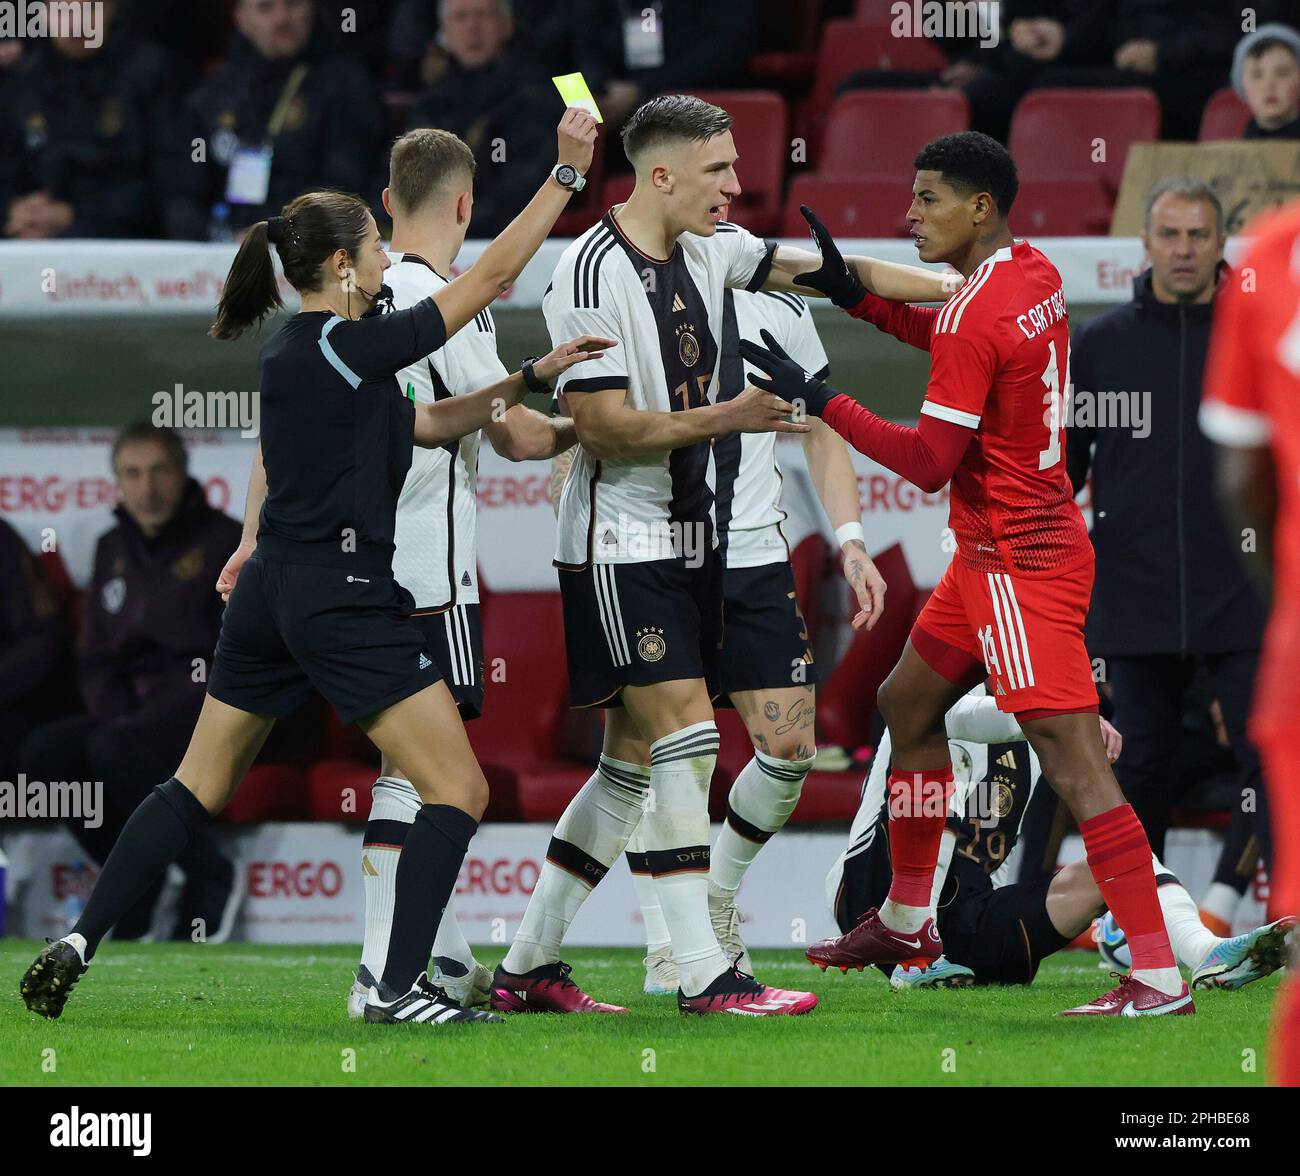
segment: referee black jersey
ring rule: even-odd
[[[260,356],[261,438],[268,490],[257,537],[258,554],[272,560],[386,574],[391,572],[397,502],[413,456],[415,408],[395,379],[395,373],[442,347],[447,338],[442,314],[431,298],[405,310],[350,321],[328,312],[298,313],[263,346]]]

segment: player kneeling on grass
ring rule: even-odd
[[[944,954],[925,967],[894,965],[890,981],[895,988],[959,987],[977,983],[1031,983],[1043,959],[1068,945],[1107,909],[1085,861],[1073,862],[1054,875],[1025,883],[1011,882],[1007,864],[1029,801],[1042,779],[1039,760],[1013,717],[999,712],[994,699],[972,693],[960,700],[945,716],[956,791],[942,837],[931,897],[931,913],[943,939]],[[1295,918],[1284,918],[1237,937],[1220,938],[1201,924],[1196,903],[1173,874],[1153,857],[1159,902],[1175,956],[1190,974],[1192,988],[1238,988],[1281,968]],[[887,785],[892,749],[886,733],[877,751],[850,834],[850,844],[827,875],[827,900],[837,924],[847,933],[884,901],[892,881],[887,825]],[[863,965],[831,938],[809,946],[806,956],[820,967],[861,970]],[[1109,759],[1117,758],[1121,746],[1118,732],[1100,720]],[[1194,1013],[1190,999],[1176,1012]]]
[[[421,802],[397,864],[391,941],[363,1014],[370,1023],[498,1022],[492,1014],[461,1009],[424,975],[437,928],[488,794],[450,693],[408,613],[412,599],[391,574],[396,506],[415,444],[440,445],[482,425],[529,390],[521,373],[456,401],[413,405],[396,383],[395,374],[441,347],[515,280],[566,206],[571,190],[549,177],[532,201],[466,273],[408,309],[375,315],[388,262],[374,218],[359,198],[336,192],[308,192],[247,233],[223,290],[213,336],[233,340],[282,305],[268,245],[273,244],[303,305],[261,349],[262,444],[250,480],[244,539],[218,581],[228,598],[204,706],[177,774],[150,793],[127,822],[73,931],[42,950],[19,986],[29,1010],[57,1018],[104,936],[232,796],[277,720],[319,690],[347,723],[357,721],[385,756],[406,768]],[[558,127],[560,163],[569,173],[589,166],[597,129],[591,116],[569,109]],[[548,380],[617,341],[587,337],[563,344],[538,364]]]

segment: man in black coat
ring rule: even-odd
[[[167,231],[170,238],[220,239],[279,212],[284,204],[307,189],[330,187],[364,195],[372,189],[387,136],[385,116],[376,85],[360,60],[315,49],[312,40],[314,8],[310,0],[237,0],[234,13],[237,29],[228,60],[196,89],[185,106],[168,173]]]
[[[39,724],[67,711],[65,681],[71,650],[70,634],[57,595],[37,560],[14,529],[0,517],[0,780],[15,783],[20,770],[19,750],[26,736]]]
[[[0,91],[0,203],[4,235],[24,240],[62,237],[155,237],[160,235],[160,182],[168,153],[174,149],[173,125],[180,91],[175,60],[155,45],[134,40],[121,29],[111,2],[103,10],[102,42],[63,36],[30,42]]]
[[[1080,326],[1072,339],[1073,421],[1068,433],[1067,464],[1076,492],[1092,471],[1093,542],[1098,562],[1087,631],[1090,653],[1104,662],[1104,679],[1111,685],[1115,724],[1126,740],[1115,774],[1160,855],[1171,805],[1187,782],[1170,778],[1188,687],[1199,664],[1208,668],[1235,758],[1242,769],[1242,813],[1247,819],[1264,800],[1258,756],[1245,731],[1265,615],[1263,606],[1249,582],[1214,495],[1212,446],[1199,430],[1197,417],[1217,283],[1239,279],[1222,266],[1225,235],[1222,209],[1210,188],[1192,179],[1174,178],[1158,184],[1149,196],[1143,241],[1152,267],[1135,281],[1134,299]],[[1263,838],[1267,823],[1260,812],[1256,828]]]
[[[219,632],[223,604],[212,587],[241,534],[241,524],[207,504],[200,484],[188,475],[188,458],[177,433],[142,422],[127,427],[114,442],[113,468],[121,500],[115,512],[117,523],[99,539],[85,601],[77,657],[77,678],[85,713],[37,727],[25,742],[19,758],[29,780],[103,783],[103,821],[92,828],[82,821],[70,826],[90,858],[102,864],[127,819],[156,783],[174,773],[185,752],[205,695],[207,672]],[[177,862],[187,877],[175,937],[191,939],[198,919],[208,942],[227,932],[237,898],[235,871],[208,829],[195,837]],[[116,934],[126,939],[147,932],[156,893],[147,896]]]
[[[407,122],[408,129],[426,127],[451,131],[469,145],[476,159],[473,223],[476,236],[493,237],[502,231],[526,203],[551,166],[550,129],[562,108],[562,100],[539,66],[544,63],[531,49],[526,32],[516,37],[509,6],[501,0],[446,0],[439,6],[440,22],[439,43],[446,56],[433,67],[436,75],[412,106]]]

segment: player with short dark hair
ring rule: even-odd
[[[435,931],[487,799],[487,788],[451,696],[408,613],[413,600],[392,575],[396,505],[416,444],[437,446],[479,426],[529,390],[522,373],[450,403],[412,405],[397,385],[394,374],[440,347],[514,281],[563,211],[571,191],[552,177],[467,273],[407,310],[372,316],[389,262],[373,217],[361,199],[336,192],[307,193],[249,231],[231,267],[212,334],[235,339],[281,304],[268,244],[273,244],[303,303],[261,351],[262,442],[250,483],[244,539],[221,576],[229,597],[202,712],[177,774],[151,792],[127,822],[74,929],[42,950],[19,986],[29,1010],[57,1018],[104,936],[233,794],[275,723],[319,689],[346,723],[357,721],[382,752],[408,770],[421,801],[396,871],[393,929],[382,974],[369,992],[364,1018],[377,1023],[491,1022],[498,1018],[451,1002],[425,975]],[[583,171],[591,161],[596,129],[591,115],[568,109],[559,125],[559,171]],[[537,364],[549,379],[615,340],[586,337],[562,345]]]
[[[863,291],[820,222],[813,227],[848,312],[931,354],[930,379],[917,428],[890,423],[803,371],[765,336],[766,348],[746,342],[746,356],[771,377],[754,381],[819,415],[861,451],[929,492],[952,481],[950,527],[957,543],[955,557],[915,622],[902,656],[878,694],[893,744],[889,824],[894,876],[885,903],[821,953],[826,963],[926,963],[942,954],[942,942],[930,914],[929,896],[953,780],[943,716],[972,685],[987,677],[1000,709],[1016,716],[1051,783],[1077,819],[1097,886],[1126,932],[1133,952],[1133,973],[1102,999],[1069,1011],[1069,1015],[1186,1014],[1194,1011],[1191,994],[1178,971],[1161,916],[1147,837],[1110,771],[1097,727],[1097,694],[1083,632],[1093,582],[1093,550],[1066,471],[1064,412],[1069,390],[1068,315],[1059,272],[1038,249],[1012,236],[1007,220],[1017,189],[1015,162],[999,143],[973,131],[936,139],[919,153],[908,218],[921,261],[946,262],[967,278],[963,290],[941,309],[911,308]]]
[[[510,1011],[623,1012],[590,999],[572,980],[559,955],[563,934],[587,895],[621,853],[644,814],[644,850],[670,937],[679,980],[678,1005],[684,1013],[798,1014],[815,1007],[816,995],[769,988],[736,968],[719,944],[708,907],[710,860],[707,795],[719,743],[713,715],[723,618],[715,440],[735,433],[808,430],[784,419],[789,403],[752,387],[726,401],[718,396],[725,288],[797,290],[796,276],[817,285],[820,260],[815,254],[762,241],[721,217],[740,192],[728,113],[695,97],[667,94],[641,106],[624,127],[624,146],[637,175],[634,192],[564,251],[542,305],[553,339],[583,324],[622,339],[622,346],[558,385],[580,440],[560,497],[556,558],[563,601],[571,698],[574,705],[607,707],[606,746],[649,746],[649,766],[608,754],[560,818],[525,918],[494,980],[493,1007]],[[943,280],[919,269],[855,257],[851,262],[865,284],[894,297],[939,300],[946,294]],[[812,759],[792,756],[774,769],[801,779]]]

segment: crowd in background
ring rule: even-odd
[[[551,164],[560,101],[549,76],[581,68],[613,129],[654,92],[754,85],[746,70],[757,46],[756,1],[653,0],[662,40],[639,40],[625,24],[644,10],[644,0],[375,0],[354,6],[357,24],[345,32],[341,5],[320,0],[248,0],[180,6],[161,0],[108,0],[106,37],[97,49],[74,40],[0,42],[0,202],[7,237],[166,237],[199,241],[233,236],[309,187],[336,186],[379,201],[389,140],[407,127],[433,125],[457,132],[478,156],[473,233],[489,237],[511,220]],[[1158,848],[1171,812],[1198,783],[1209,807],[1229,807],[1242,786],[1257,787],[1260,766],[1243,733],[1264,615],[1230,553],[1210,490],[1209,445],[1194,424],[1224,237],[1223,211],[1210,190],[1192,185],[1166,192],[1148,208],[1150,272],[1138,281],[1133,301],[1080,329],[1073,340],[1076,384],[1091,391],[1149,388],[1179,429],[1136,447],[1121,433],[1071,434],[1070,471],[1078,487],[1092,473],[1099,569],[1089,646],[1109,661],[1118,721],[1128,742],[1117,770]],[[212,582],[238,537],[238,524],[207,506],[175,436],[143,426],[124,432],[112,454],[120,501],[113,526],[100,540],[74,643],[69,612],[15,532],[0,521],[0,779],[105,779],[114,810],[84,849],[99,862],[139,798],[139,783],[164,777],[178,759],[205,690],[192,666],[210,656],[221,618]],[[954,86],[967,94],[975,127],[1004,139],[1015,103],[1035,85],[1148,85],[1161,101],[1166,138],[1193,139],[1204,101],[1229,82],[1252,110],[1247,138],[1300,138],[1300,32],[1265,21],[1290,14],[1259,4],[1260,30],[1242,38],[1236,8],[1211,0],[1008,0],[1002,5],[1005,37],[995,49],[943,41],[950,66],[937,76],[873,70],[847,76],[839,87]],[[200,843],[181,864],[187,879],[178,926],[223,902],[232,873],[218,846]],[[1237,817],[1215,885],[1240,896],[1267,841],[1267,824]],[[126,931],[144,932],[155,895],[147,895]],[[1200,285],[1190,304],[1174,287],[1176,270]],[[1122,519],[1141,533],[1136,546],[1117,539]]]
[[[310,187],[330,186],[361,193],[379,208],[388,143],[406,128],[433,125],[456,132],[479,159],[473,232],[491,237],[508,222],[549,167],[561,101],[549,77],[581,69],[602,108],[608,138],[643,99],[668,90],[777,87],[797,109],[815,80],[803,71],[776,78],[755,72],[766,41],[781,33],[763,0],[375,0],[226,0],[178,5],[165,0],[106,0],[102,44],[59,38],[0,41],[0,201],[4,236],[27,239],[66,237],[228,239]],[[1238,8],[1216,0],[1005,0],[997,46],[981,47],[978,38],[937,41],[949,64],[938,74],[867,69],[842,79],[839,92],[866,86],[959,88],[969,100],[973,127],[1004,140],[1015,103],[1031,88],[1043,86],[1146,86],[1160,98],[1165,139],[1194,139],[1204,102],[1230,81],[1253,109],[1247,136],[1300,138],[1300,35],[1284,25],[1245,54]],[[1293,0],[1264,0],[1253,7],[1257,23],[1295,18]],[[836,0],[820,6],[822,18],[860,13],[872,5]]]

